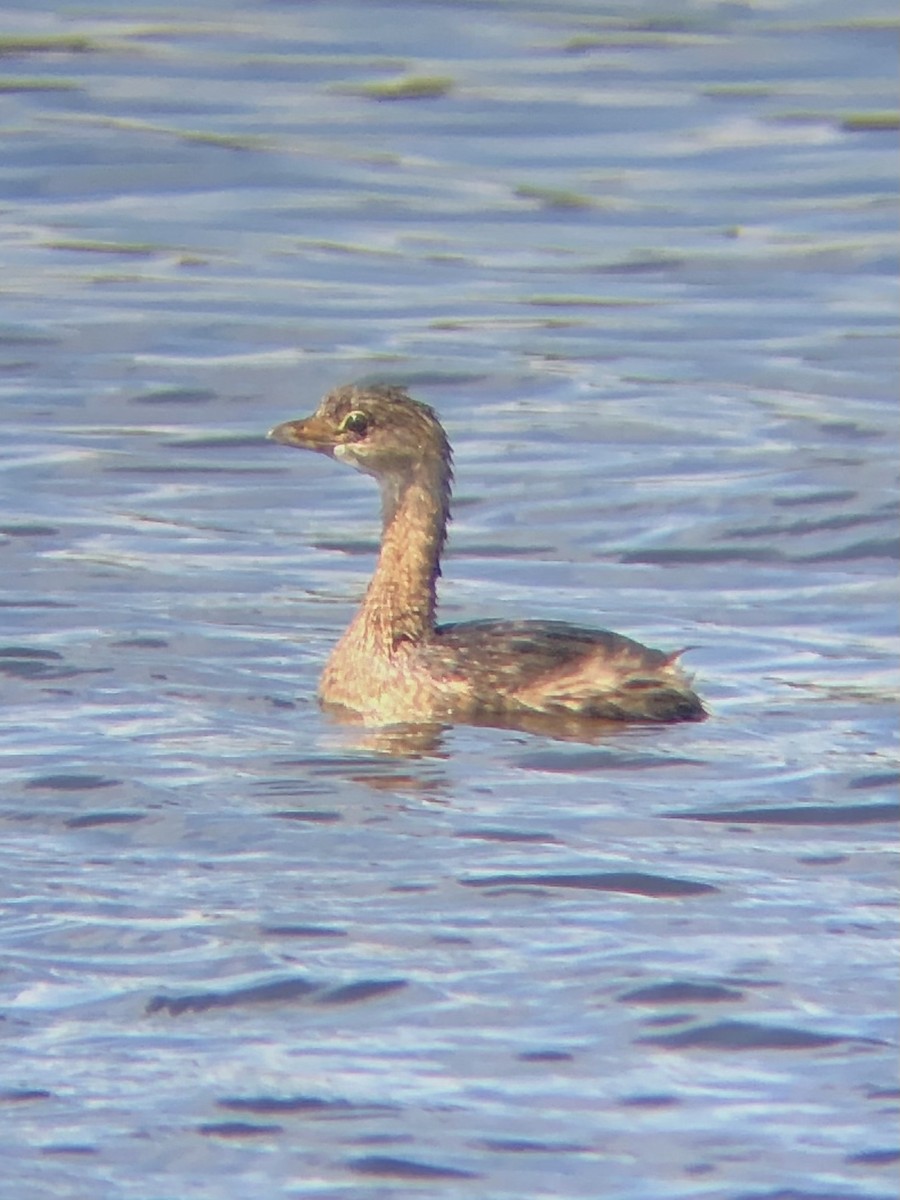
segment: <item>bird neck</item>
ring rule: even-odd
[[[408,474],[387,476],[381,479],[383,530],[378,562],[361,607],[348,632],[355,639],[360,638],[368,651],[381,655],[390,655],[404,643],[420,643],[431,635],[435,627],[436,585],[449,516],[450,466],[441,460],[418,463]]]

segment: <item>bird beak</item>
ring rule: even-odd
[[[281,444],[331,454],[336,443],[333,428],[316,414],[307,418],[283,422],[269,431],[268,438]]]

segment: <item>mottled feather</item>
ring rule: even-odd
[[[552,621],[480,621],[436,626],[436,585],[447,528],[452,477],[450,444],[434,410],[397,388],[349,386],[328,394],[312,417],[280,424],[270,435],[278,442],[323,453],[377,478],[382,494],[383,535],[378,562],[361,607],[332,653],[322,675],[319,692],[323,705],[348,710],[371,724],[456,720],[525,719],[536,715],[588,721],[670,722],[703,719],[705,710],[674,655],[651,649],[620,634]]]

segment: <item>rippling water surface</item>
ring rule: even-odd
[[[0,26],[0,348],[3,752],[1,1173],[9,1196],[211,1200],[262,1196],[874,1200],[896,1194],[895,713],[895,13],[881,1],[779,0],[763,5],[542,2],[116,5],[94,0],[74,7],[6,4]],[[317,671],[364,589],[378,539],[372,481],[262,440],[272,423],[309,412],[327,387],[367,377],[401,382],[441,411],[457,450],[455,519],[442,594],[445,619],[521,614],[605,625],[687,655],[713,716],[702,726],[623,730],[586,743],[536,732],[466,727],[362,733],[330,723],[313,702]]]

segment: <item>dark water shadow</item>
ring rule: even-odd
[[[896,803],[876,803],[865,805],[815,805],[803,804],[795,806],[713,810],[702,812],[667,812],[659,815],[673,819],[715,823],[742,824],[765,824],[803,826],[863,825],[878,823],[892,823],[900,820],[900,806]]]
[[[369,1176],[402,1180],[413,1182],[418,1181],[460,1180],[481,1178],[475,1172],[391,1156],[379,1155],[369,1155],[347,1161],[346,1165],[351,1170],[357,1173]]]
[[[321,1005],[360,1003],[394,992],[407,986],[407,981],[400,979],[381,980],[363,979],[346,984],[326,985],[295,976],[235,988],[177,995],[156,994],[146,1005],[145,1014],[166,1013],[173,1017],[189,1013],[201,1013],[216,1009],[250,1008],[260,1005],[284,1004],[304,1000]]]
[[[767,1025],[743,1021],[726,1020],[697,1026],[671,1033],[645,1036],[637,1039],[638,1043],[672,1049],[702,1049],[734,1051],[757,1050],[785,1051],[819,1049],[850,1043],[876,1045],[880,1043],[843,1034],[819,1033],[790,1026]]]
[[[489,889],[496,895],[498,889],[509,890],[531,887],[631,894],[657,899],[676,898],[715,893],[720,890],[711,884],[640,872],[611,872],[567,873],[538,872],[534,873],[508,873],[462,879],[458,881],[465,886]]]

